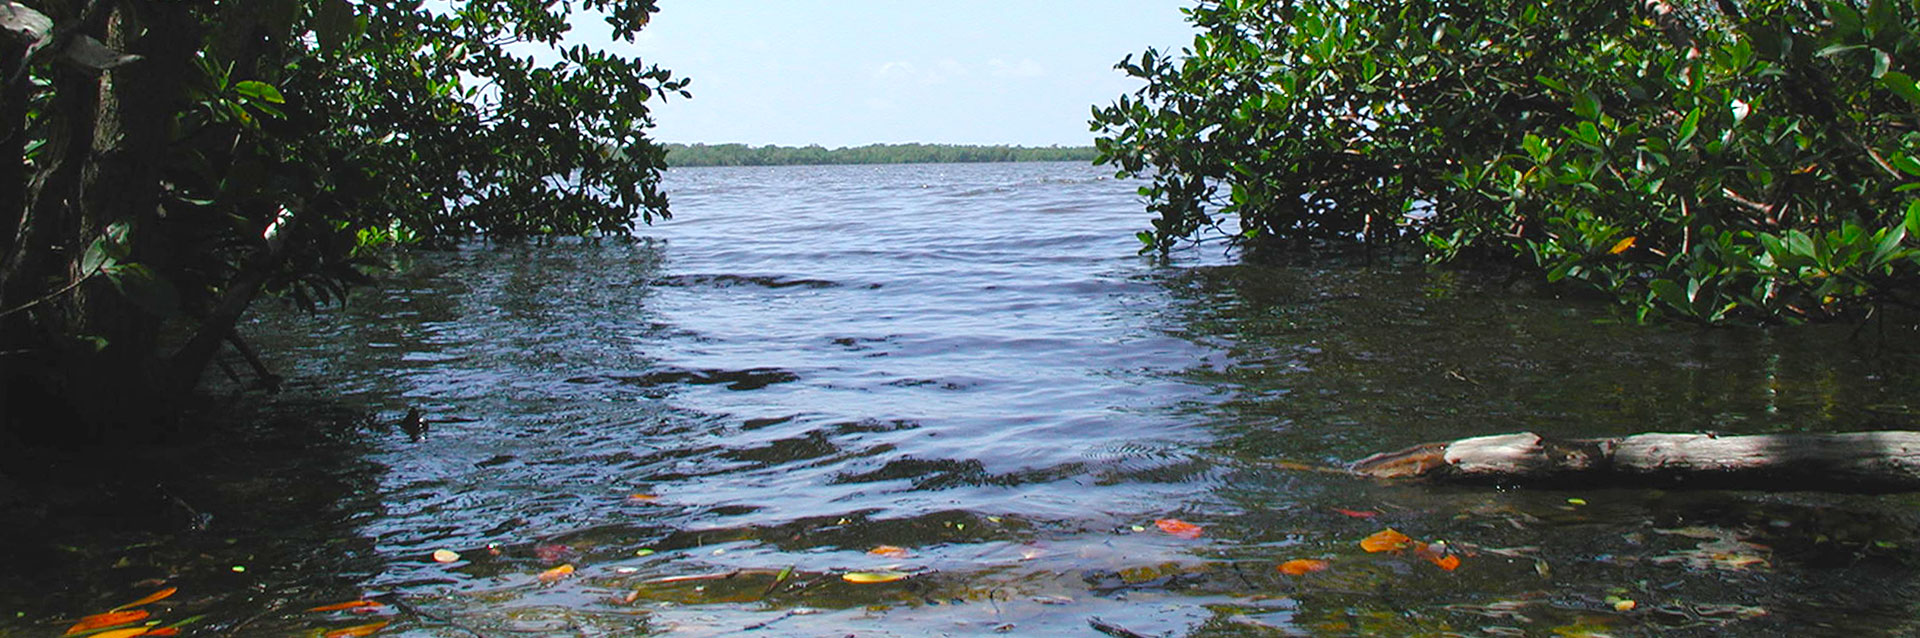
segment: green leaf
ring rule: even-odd
[[[1685,146],[1691,142],[1697,132],[1703,110],[1699,107],[1695,107],[1682,121],[1677,132],[1678,138],[1675,143],[1675,148]]]
[[[1920,104],[1920,88],[1916,88],[1914,79],[1907,74],[1900,71],[1889,70],[1879,78],[1882,85],[1891,91],[1915,104]]]
[[[1896,168],[1911,175],[1920,176],[1920,161],[1909,155],[1901,154],[1896,153],[1889,158],[1889,163]]]
[[[1573,108],[1576,115],[1587,120],[1598,119],[1600,112],[1599,99],[1590,92],[1583,92],[1574,96]]]
[[[285,104],[285,98],[277,88],[264,82],[252,80],[239,82],[233,86],[234,90],[241,95],[251,98],[276,104]]]

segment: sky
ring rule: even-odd
[[[1080,146],[1092,144],[1088,111],[1140,86],[1111,67],[1124,56],[1151,47],[1176,50],[1190,43],[1193,31],[1179,11],[1186,0],[659,0],[660,11],[632,45],[621,43],[614,48],[692,79],[693,99],[653,103],[658,126],[650,135],[660,142],[842,147],[879,143],[999,144]],[[588,25],[580,25],[589,42],[594,37]]]

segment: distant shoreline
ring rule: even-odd
[[[896,144],[878,144],[830,149],[816,145],[803,147],[753,146],[742,144],[663,144],[667,151],[666,162],[671,167],[861,164],[968,163],[1058,161],[1091,161],[1098,155],[1093,147],[1030,147],[998,145]]]

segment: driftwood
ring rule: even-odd
[[[1360,460],[1349,469],[1358,475],[1387,479],[1427,479],[1450,482],[1589,487],[1624,486],[1689,487],[1767,490],[1817,490],[1882,493],[1920,490],[1920,433],[1905,430],[1823,434],[1732,435],[1657,433],[1594,439],[1550,439],[1528,432],[1477,437],[1425,444]]]

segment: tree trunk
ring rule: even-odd
[[[1351,469],[1355,474],[1382,479],[1427,479],[1446,482],[1576,487],[1634,486],[1780,490],[1820,490],[1874,493],[1920,491],[1920,431],[1878,431],[1849,433],[1722,436],[1707,434],[1647,433],[1621,437],[1585,439],[1550,439],[1528,432],[1477,437],[1427,444],[1361,459]]]

